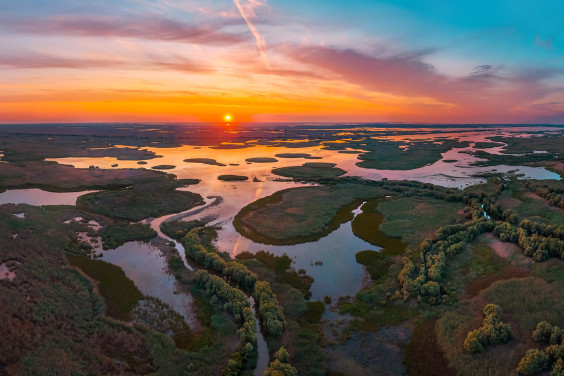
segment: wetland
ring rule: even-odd
[[[262,375],[272,362],[282,358],[301,375],[518,375],[528,349],[543,349],[530,337],[540,321],[563,327],[562,289],[564,282],[564,185],[562,179],[564,128],[555,127],[481,126],[453,127],[369,125],[243,125],[234,129],[207,124],[94,124],[86,126],[55,125],[0,125],[0,223],[2,242],[0,260],[0,297],[3,307],[0,370],[10,375],[52,369],[54,363],[44,353],[60,354],[63,373],[216,375],[223,374]],[[482,326],[486,304],[501,306],[503,323],[510,325],[514,337],[508,343],[490,344],[478,354],[465,351],[466,335]]]

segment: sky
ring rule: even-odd
[[[356,122],[564,124],[564,2],[557,0],[470,1],[432,0],[375,1],[346,0],[0,0],[0,123],[57,122],[223,122],[227,113],[233,122]]]

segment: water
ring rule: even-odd
[[[344,223],[339,228],[317,241],[293,245],[285,245],[279,246],[256,243],[238,233],[233,227],[232,222],[226,222],[218,233],[217,248],[221,251],[226,251],[233,255],[245,251],[253,253],[263,250],[280,256],[286,254],[295,262],[291,265],[297,270],[304,269],[306,273],[315,279],[311,287],[312,300],[322,300],[327,295],[334,299],[340,296],[353,295],[362,288],[365,275],[364,266],[356,262],[355,254],[364,250],[377,251],[381,249],[353,235],[351,222]],[[316,262],[321,262],[321,265],[316,265]]]
[[[136,161],[119,161],[114,158],[62,158],[53,160],[78,167],[87,167],[91,165],[107,168],[116,163],[125,168],[148,168],[160,164],[169,164],[177,167],[169,171],[181,178],[199,178],[201,182],[184,189],[200,194],[204,197],[219,196],[223,198],[222,202],[212,206],[207,198],[205,206],[181,213],[182,220],[188,221],[210,217],[215,219],[209,224],[219,226],[217,248],[234,256],[243,251],[255,252],[263,250],[279,255],[286,254],[294,260],[295,269],[303,269],[316,280],[312,286],[313,299],[322,299],[326,296],[336,297],[355,294],[362,286],[365,273],[362,265],[356,263],[355,254],[363,250],[380,250],[374,246],[354,236],[350,223],[346,223],[327,236],[315,242],[289,246],[275,246],[256,243],[242,236],[233,228],[232,219],[247,204],[283,189],[304,186],[300,183],[274,181],[279,178],[271,173],[272,168],[298,165],[312,160],[300,158],[277,158],[276,153],[306,153],[322,159],[317,161],[334,163],[346,171],[348,176],[360,176],[367,179],[378,180],[385,178],[392,180],[409,179],[448,187],[461,188],[485,182],[484,178],[472,176],[479,173],[494,172],[513,174],[524,174],[522,178],[543,179],[560,179],[560,176],[541,167],[513,166],[476,167],[471,164],[481,160],[467,152],[475,151],[475,142],[488,142],[491,136],[529,137],[527,128],[504,129],[470,130],[465,129],[442,131],[435,133],[431,130],[413,130],[420,133],[375,137],[401,142],[408,151],[411,142],[449,138],[470,142],[470,146],[463,148],[454,148],[444,153],[439,161],[420,168],[409,170],[383,170],[367,169],[357,166],[358,159],[356,154],[347,154],[332,150],[323,149],[324,145],[298,148],[258,145],[237,149],[214,149],[207,147],[185,145],[173,148],[146,148],[164,157],[147,161],[147,165],[139,166]],[[233,174],[249,176],[250,180],[243,182],[224,182],[217,179],[220,174]],[[183,162],[188,158],[212,158],[226,166]],[[151,224],[161,237],[168,239],[158,228],[163,221],[178,219],[177,214],[156,219]],[[274,157],[279,161],[270,163],[248,163],[244,160],[253,157]],[[500,154],[505,145],[487,149],[489,153]],[[184,251],[181,245],[174,241],[184,259]],[[255,176],[260,182],[251,181]],[[449,164],[444,160],[456,160]],[[322,265],[315,265],[317,260]]]
[[[138,242],[128,242],[113,250],[103,252],[102,260],[106,261],[119,266],[123,269],[127,277],[131,279],[143,294],[157,297],[166,303],[183,316],[188,324],[193,328],[195,324],[195,319],[194,314],[191,308],[192,302],[192,297],[188,294],[179,291],[180,287],[174,276],[167,272],[167,263],[165,258],[159,249],[146,243]]]
[[[258,317],[258,313],[255,306],[255,300],[251,295],[249,298],[250,304],[253,310],[256,320],[257,344],[257,350],[258,354],[257,363],[253,374],[256,376],[263,376],[264,372],[268,366],[269,362],[269,356],[267,344],[261,331],[259,322]]]
[[[76,205],[77,198],[85,194],[91,193],[96,191],[64,192],[65,193],[55,192],[50,192],[35,188],[30,189],[19,189],[7,190],[4,192],[0,193],[0,204],[27,204],[36,206],[51,205]]]

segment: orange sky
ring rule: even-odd
[[[232,114],[234,122],[309,121],[480,123],[560,123],[564,121],[564,87],[561,69],[553,64],[563,58],[552,40],[536,39],[529,43],[538,47],[531,56],[529,44],[499,56],[482,49],[484,56],[463,56],[459,48],[436,48],[477,32],[476,26],[453,29],[451,25],[442,27],[453,34],[452,41],[441,32],[422,40],[412,29],[410,38],[400,37],[402,30],[381,20],[382,27],[378,29],[371,23],[342,23],[317,16],[315,2],[309,3],[248,0],[202,2],[186,0],[148,1],[104,0],[77,10],[69,0],[56,3],[38,1],[35,8],[12,2],[0,16],[0,122],[109,122],[114,121],[221,122],[226,113]],[[369,12],[378,4],[366,2],[366,8],[344,9],[354,16]],[[404,9],[397,21],[417,23]],[[387,8],[374,8],[375,15],[381,15]],[[328,7],[343,7],[337,2],[329,2]],[[524,56],[518,64],[511,64],[517,56]]]

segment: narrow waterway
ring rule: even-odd
[[[250,295],[249,299],[251,307],[255,315],[256,321],[257,343],[257,350],[258,354],[256,367],[254,371],[254,376],[263,376],[265,371],[268,366],[269,362],[269,356],[267,344],[263,335],[260,329],[260,324],[258,318],[258,314],[257,310],[255,306],[255,302],[254,298]]]
[[[205,203],[201,206],[182,212],[159,217],[152,220],[150,225],[157,233],[159,237],[174,243],[184,263],[189,270],[195,270],[187,261],[185,250],[181,243],[169,237],[163,233],[160,227],[163,222],[174,221],[195,216],[199,214],[210,207],[216,206],[223,201],[220,196],[210,196],[204,199]],[[266,341],[260,329],[260,325],[259,316],[255,306],[254,298],[250,295],[249,299],[256,320],[257,348],[258,357],[257,364],[253,374],[256,376],[262,376],[268,365],[269,361],[269,355]]]

